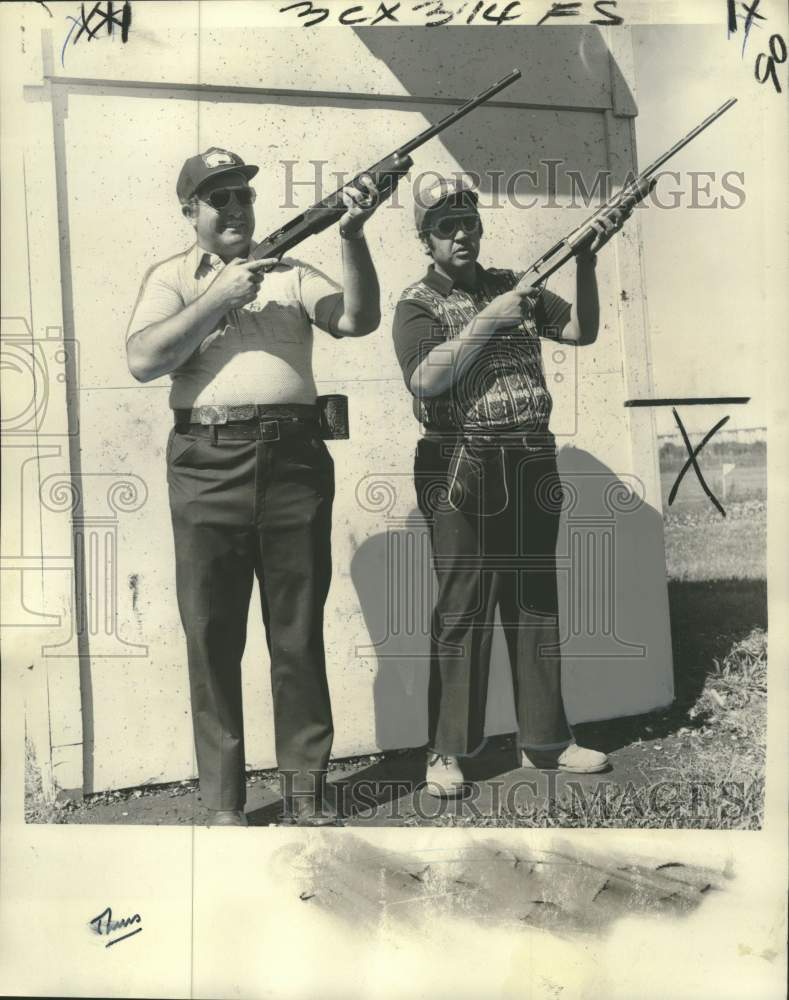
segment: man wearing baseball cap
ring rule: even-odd
[[[430,530],[438,588],[431,633],[427,789],[446,798],[464,793],[463,758],[478,752],[484,743],[484,725],[494,615],[498,606],[510,657],[523,765],[593,773],[607,767],[605,754],[576,745],[566,720],[561,691],[555,552],[561,496],[553,437],[548,426],[552,403],[541,365],[540,336],[571,344],[587,344],[596,340],[599,314],[594,255],[625,221],[620,211],[601,224],[591,250],[577,257],[575,306],[549,291],[522,285],[519,273],[478,264],[483,227],[475,189],[461,178],[441,178],[415,195],[415,228],[431,263],[424,277],[404,290],[396,308],[393,331],[396,352],[424,434],[418,442],[414,468],[418,502]]]
[[[252,260],[255,191],[248,183],[259,170],[231,151],[214,147],[185,161],[175,186],[184,217],[195,230],[196,242],[188,250],[154,266],[145,277],[126,337],[129,371],[142,383],[169,374],[174,425],[166,447],[167,474],[175,545],[177,598],[186,639],[195,745],[202,800],[209,810],[209,825],[246,825],[241,665],[253,576],[258,578],[271,663],[276,754],[284,782],[286,813],[292,822],[321,823],[333,821],[321,798],[333,735],[323,644],[323,610],[331,575],[330,531],[334,483],[333,460],[320,434],[311,356],[314,325],[337,338],[369,335],[380,323],[379,286],[362,228],[379,203],[371,179],[343,193],[347,211],[340,221],[343,285],[297,259]]]

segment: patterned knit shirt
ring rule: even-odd
[[[414,398],[414,414],[427,430],[462,429],[469,432],[491,430],[547,431],[552,405],[543,370],[540,337],[556,338],[570,316],[570,304],[558,295],[545,290],[537,303],[533,316],[525,320],[514,318],[512,326],[499,330],[489,338],[459,379],[443,394],[427,398]],[[404,290],[396,308],[393,326],[394,345],[406,384],[409,388],[412,375],[421,362],[439,345],[457,337],[491,300],[514,288],[524,273],[478,266],[474,290],[464,290],[431,266],[424,277]],[[430,363],[442,364],[440,349],[432,355]]]

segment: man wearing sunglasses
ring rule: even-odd
[[[418,502],[430,530],[438,588],[431,635],[427,788],[433,794],[449,797],[464,793],[462,760],[482,749],[493,624],[497,606],[504,627],[512,673],[523,765],[587,773],[605,769],[606,755],[575,744],[565,717],[561,691],[555,554],[561,491],[555,459],[555,441],[548,428],[551,400],[543,374],[539,337],[548,337],[570,344],[591,344],[597,336],[599,314],[594,255],[625,221],[619,210],[601,224],[590,250],[577,257],[575,306],[549,291],[522,285],[519,273],[478,265],[483,227],[476,193],[463,179],[441,179],[415,196],[416,230],[431,263],[425,276],[402,293],[395,312],[393,332],[396,351],[424,433],[417,446],[415,473]]]
[[[347,211],[340,221],[343,286],[299,260],[248,260],[253,244],[255,191],[248,184],[259,169],[231,152],[214,147],[185,161],[175,188],[185,217],[196,232],[195,246],[153,267],[145,278],[126,337],[129,369],[141,383],[168,374],[172,382],[169,401],[175,424],[167,443],[167,473],[175,544],[177,600],[186,637],[195,745],[202,800],[209,810],[209,825],[245,825],[245,763],[240,671],[253,578],[257,574],[271,663],[276,751],[289,820],[307,824],[333,821],[321,798],[333,735],[323,644],[323,610],[331,575],[330,531],[334,483],[333,461],[320,434],[311,359],[313,324],[337,338],[369,335],[380,323],[379,286],[362,228],[379,203],[370,178],[343,193]]]

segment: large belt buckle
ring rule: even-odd
[[[266,441],[276,441],[280,439],[279,425],[279,421],[275,420],[262,420],[260,424],[261,440]],[[268,428],[272,428],[274,433],[270,435],[266,432]]]
[[[200,417],[200,423],[203,425],[213,425],[226,424],[228,421],[228,406],[219,406],[205,405],[200,407],[199,413]]]

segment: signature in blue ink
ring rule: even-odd
[[[122,930],[127,932],[106,942],[105,947],[108,947],[137,934],[143,931],[141,914],[136,913],[129,917],[113,920],[111,907],[107,906],[99,915],[92,918],[89,922],[94,931],[100,936],[108,937]],[[126,930],[136,924],[141,925],[132,930]]]
[[[80,6],[80,13],[78,17],[67,16],[66,20],[72,22],[61,50],[61,64],[64,68],[65,51],[70,40],[74,46],[84,36],[90,41],[104,35],[114,36],[116,27],[120,29],[122,43],[127,43],[132,20],[132,3],[127,0],[121,6],[113,4],[112,0],[108,0],[104,3],[96,2],[88,13],[83,2]],[[101,36],[98,33],[105,29]]]
[[[753,27],[761,27],[756,21],[766,21],[766,16],[758,12],[761,0],[755,0],[751,3],[740,2],[743,13],[737,13],[735,0],[727,0],[728,24],[728,38],[738,30],[737,21],[742,19],[744,26],[743,41],[741,55],[744,59],[745,50],[750,32]]]

